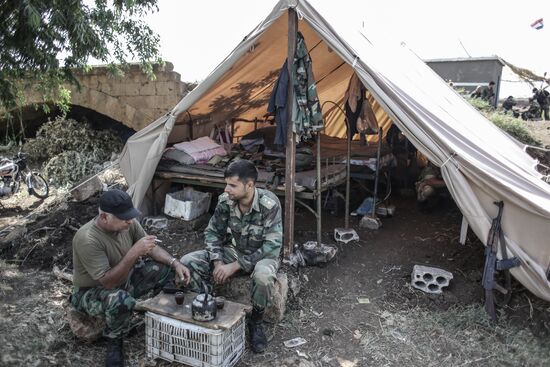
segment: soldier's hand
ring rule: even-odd
[[[213,278],[214,282],[220,284],[224,283],[223,282],[223,275],[225,271],[223,268],[225,266],[222,261],[215,261],[214,263]]]
[[[190,272],[188,268],[182,264],[177,260],[174,263],[174,268],[176,275],[176,284],[179,284],[188,285],[190,280]]]
[[[225,283],[232,275],[240,269],[240,265],[236,261],[234,262],[229,264],[221,265],[216,265],[214,270],[213,273],[213,278],[215,283],[221,284]]]
[[[142,238],[135,243],[132,247],[138,254],[140,256],[148,255],[156,246],[156,241],[155,243],[156,236],[149,235]]]

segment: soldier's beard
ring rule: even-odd
[[[246,197],[246,193],[241,193],[243,194],[228,194],[230,200],[237,201],[237,202],[245,198]]]
[[[228,192],[228,196],[230,200],[235,201],[240,203],[242,201],[240,200],[245,200],[249,195],[251,192],[246,186],[236,189],[232,192]],[[252,195],[253,195],[254,189],[252,189]]]

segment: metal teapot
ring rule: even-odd
[[[210,321],[216,318],[217,312],[217,306],[214,297],[208,293],[208,289],[207,285],[203,281],[203,286],[204,292],[196,296],[192,303],[192,316],[194,320],[199,321]]]

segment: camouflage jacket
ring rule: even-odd
[[[236,251],[239,265],[246,272],[252,272],[257,262],[263,259],[278,259],[282,243],[281,207],[278,198],[271,191],[256,188],[253,202],[249,212],[243,215],[238,207],[238,202],[229,199],[227,193],[220,194],[216,209],[205,231],[206,248],[210,256],[210,261],[222,260],[222,251]]]
[[[292,121],[294,121],[294,130],[300,139],[302,140],[311,138],[313,133],[324,129],[324,123],[320,103],[318,98],[311,60],[302,34],[298,31],[297,38],[297,43],[292,72],[292,77],[295,94],[294,93],[295,100],[293,104],[292,117]]]

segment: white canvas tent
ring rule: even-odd
[[[187,95],[173,110],[130,138],[125,147],[121,160],[121,168],[130,186],[129,191],[136,205],[143,206],[157,165],[167,142],[180,141],[190,133],[188,124],[191,119],[194,137],[208,134],[213,124],[235,117],[252,118],[264,115],[271,84],[287,56],[287,12],[293,7],[299,15],[298,28],[304,36],[311,54],[320,100],[341,103],[350,76],[355,71],[374,99],[376,112],[383,125],[395,122],[410,141],[432,162],[441,168],[443,177],[451,194],[472,230],[485,243],[491,222],[497,211],[494,201],[503,200],[505,204],[502,221],[508,255],[519,257],[523,265],[511,270],[512,275],[536,295],[550,301],[550,285],[546,273],[550,263],[550,187],[534,168],[536,162],[529,157],[518,144],[487,120],[451,89],[428,67],[411,52],[403,48],[393,49],[382,43],[372,42],[360,31],[349,31],[344,19],[327,22],[308,2],[281,0],[270,13],[197,88]],[[336,115],[328,119],[326,133],[336,136],[345,136],[343,116]]]

